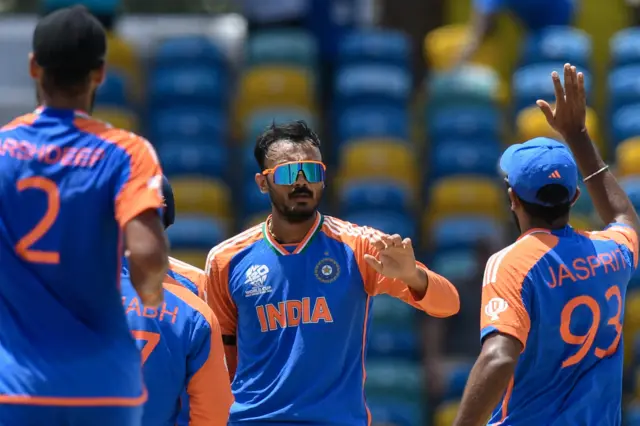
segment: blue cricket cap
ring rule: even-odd
[[[165,229],[171,226],[175,221],[175,201],[173,191],[171,186],[166,176],[163,176],[162,181],[162,189],[164,200],[165,206],[163,210],[162,218]]]
[[[560,203],[562,204],[570,202],[575,196],[578,185],[578,169],[572,154],[564,144],[549,138],[539,137],[523,143],[510,146],[503,154],[500,160],[500,167],[507,177],[507,181],[518,197],[527,202],[550,207],[555,204],[543,202],[537,198],[538,191],[546,185],[557,184],[564,186],[568,192],[568,197]]]

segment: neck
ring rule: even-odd
[[[564,220],[559,220],[552,224],[551,225],[545,222],[539,221],[531,221],[530,223],[522,224],[521,227],[521,235],[525,234],[530,231],[534,229],[542,229],[550,231],[561,229],[565,227],[568,222]]]
[[[70,98],[66,97],[56,96],[49,96],[43,95],[41,105],[47,107],[56,109],[79,110],[86,112],[90,111],[90,103],[88,98],[84,95]]]
[[[274,238],[281,244],[289,244],[298,243],[303,240],[315,222],[317,213],[310,218],[302,222],[294,223],[289,222],[276,211],[274,210],[272,213],[269,230]]]

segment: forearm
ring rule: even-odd
[[[417,264],[415,276],[410,279],[404,280],[405,284],[409,287],[414,298],[421,301],[421,305],[429,315],[437,317],[447,317],[455,314],[459,311],[460,303],[458,292],[451,282],[444,277],[434,272],[429,270],[421,264]]]

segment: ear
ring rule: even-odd
[[[581,191],[579,187],[576,188],[576,193],[571,203],[572,208],[578,200],[581,194]]]
[[[101,67],[91,72],[91,78],[92,84],[96,87],[100,86],[104,81],[106,77],[106,67],[107,66],[103,65]]]
[[[265,176],[260,173],[256,173],[255,177],[254,177],[256,184],[258,187],[261,193],[266,194],[268,193],[268,187],[267,180],[266,176]]]
[[[37,80],[40,78],[42,68],[38,65],[36,61],[33,53],[29,53],[28,57],[29,61],[29,74],[32,79]]]
[[[507,189],[510,202],[510,210],[515,211],[520,204],[519,200],[511,187]]]

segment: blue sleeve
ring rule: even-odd
[[[473,0],[474,9],[477,13],[484,14],[490,14],[498,12],[504,8],[506,4],[506,0]]]

